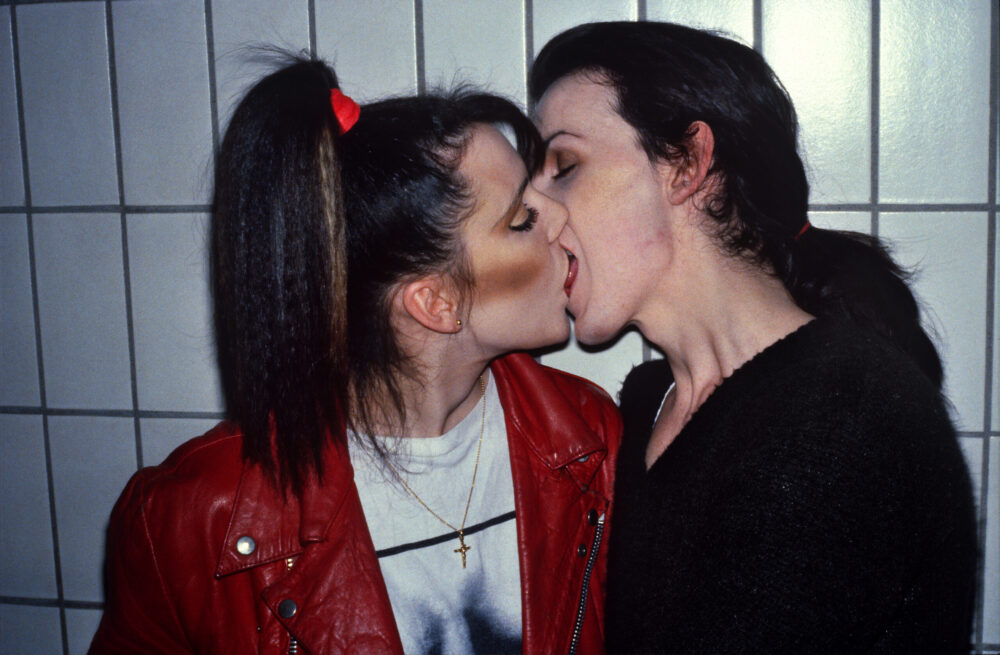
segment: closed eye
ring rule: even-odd
[[[560,180],[566,176],[576,168],[577,164],[572,164],[558,170],[552,178],[554,180]]]
[[[523,222],[516,225],[511,225],[509,229],[519,232],[526,232],[532,230],[538,218],[538,211],[535,209],[526,205],[525,207],[527,211],[527,217]]]

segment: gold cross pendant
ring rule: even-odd
[[[464,540],[464,536],[461,531],[459,531],[460,547],[454,550],[453,552],[460,553],[462,560],[462,566],[464,570],[466,567],[466,555],[467,551],[471,550],[471,547],[465,544]]]

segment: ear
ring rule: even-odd
[[[714,136],[710,127],[704,121],[695,121],[689,127],[686,141],[687,151],[687,156],[678,163],[669,166],[671,173],[668,177],[667,188],[669,202],[675,205],[681,204],[702,188],[712,164],[714,152]]]
[[[461,328],[458,315],[459,306],[457,289],[441,275],[430,275],[404,284],[401,290],[401,298],[404,309],[415,320],[426,328],[439,333],[449,334],[458,332]]]

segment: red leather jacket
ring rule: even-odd
[[[179,447],[162,465],[138,471],[126,487],[112,514],[108,538],[108,603],[90,653],[398,653],[403,650],[345,451],[331,447],[323,484],[284,501],[257,467],[248,465],[241,458],[241,434],[236,426],[224,422],[210,432]],[[580,378],[541,366],[525,355],[515,353],[495,362],[491,368],[505,413],[515,494],[516,523],[522,594],[523,652],[530,653],[603,653],[605,567],[610,499],[621,424],[617,409],[604,392]],[[243,536],[251,536],[256,547],[242,555],[236,544]]]

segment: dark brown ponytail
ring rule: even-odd
[[[330,104],[330,90],[338,85],[334,72],[319,61],[298,61],[264,78],[253,87],[235,110],[217,158],[210,250],[217,350],[228,413],[244,430],[244,456],[272,474],[278,487],[300,493],[311,473],[322,474],[322,456],[328,440],[342,438],[347,392],[345,375],[347,270],[343,203],[337,142],[339,127]]]

